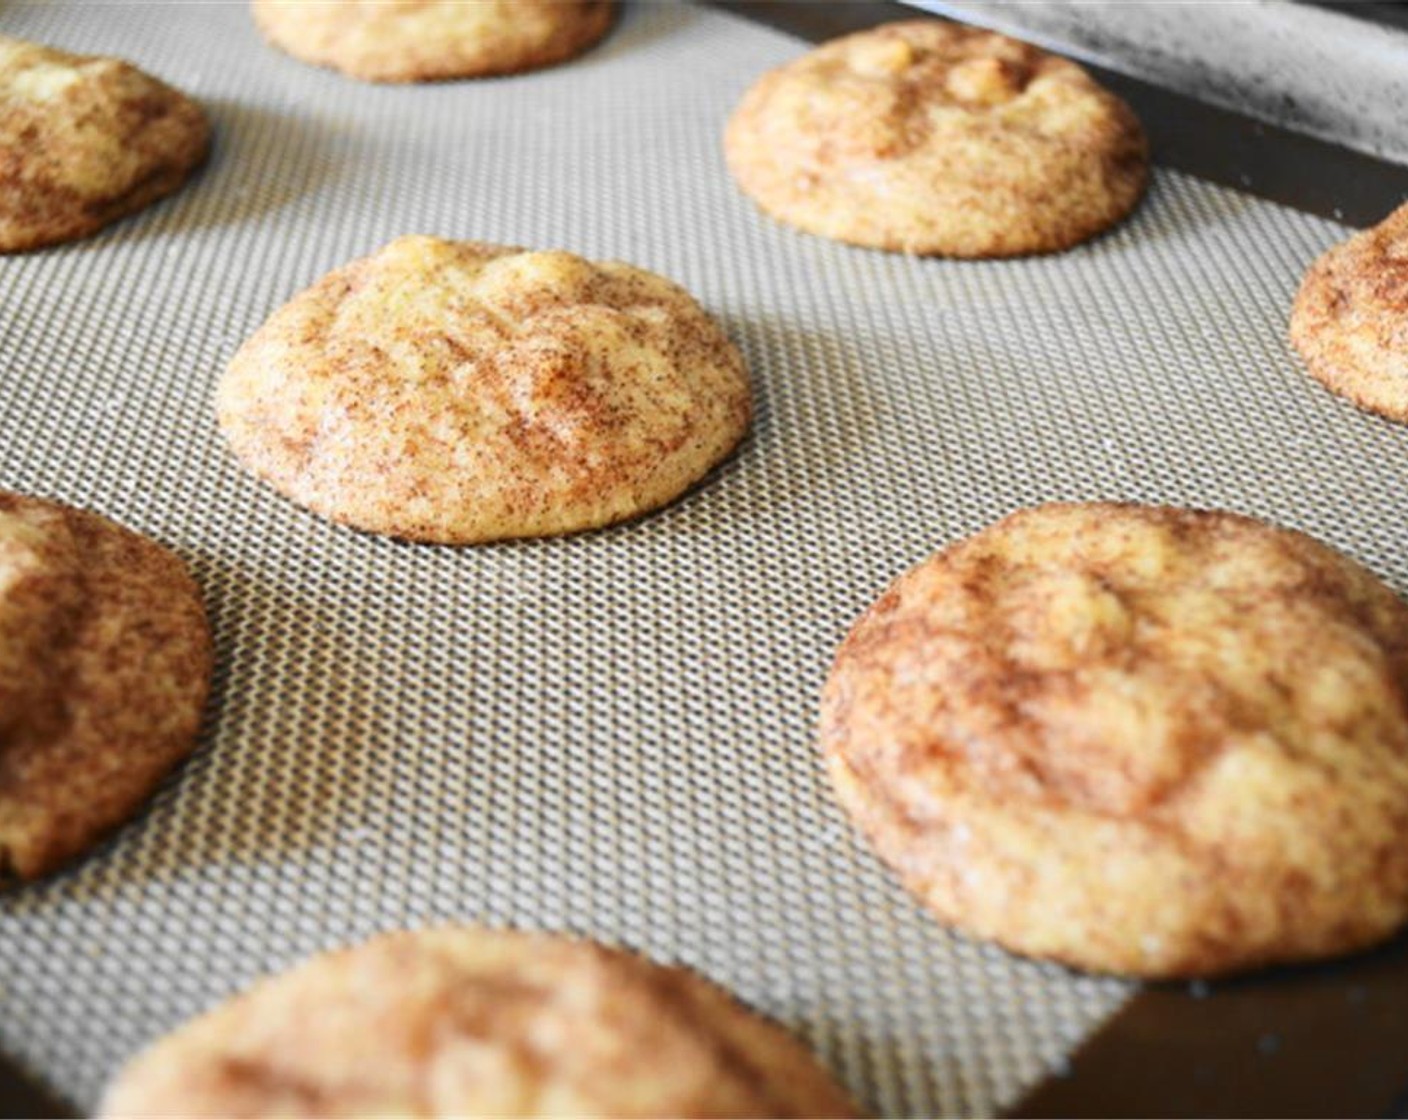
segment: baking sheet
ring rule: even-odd
[[[731,187],[719,147],[724,118],[753,77],[801,51],[798,41],[715,10],[634,4],[607,43],[573,65],[511,79],[415,88],[370,87],[305,67],[262,46],[242,4],[0,5],[0,30],[76,50],[123,55],[198,96],[213,112],[218,143],[211,166],[184,193],[90,241],[0,262],[0,485],[84,504],[157,536],[192,562],[213,618],[220,663],[203,746],[141,819],[71,873],[0,900],[0,1046],[81,1109],[91,1108],[106,1077],[137,1048],[265,972],[385,928],[456,919],[575,930],[693,965],[797,1030],[876,1113],[992,1113],[1017,1099],[1128,998],[1133,986],[1018,959],[941,930],[916,908],[851,833],[828,794],[812,741],[816,698],[836,642],[895,573],[1017,506],[1058,498],[1123,498],[1232,508],[1313,532],[1408,591],[1402,472],[1408,430],[1359,413],[1305,377],[1284,342],[1286,312],[1303,267],[1344,228],[1163,170],[1137,217],[1104,239],[1064,256],[993,264],[915,260],[823,242],[771,224]],[[760,406],[754,432],[739,454],[682,502],[644,521],[581,537],[459,550],[394,543],[320,522],[241,473],[215,432],[209,397],[224,361],[276,306],[327,270],[411,231],[624,258],[680,281],[717,314],[748,357]]]

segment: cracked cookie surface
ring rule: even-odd
[[[363,80],[401,83],[503,75],[557,64],[584,52],[606,34],[615,15],[611,0],[290,0],[253,0],[252,9],[256,24],[269,42],[302,61],[331,68]]]
[[[686,292],[662,278],[623,263],[594,263],[565,252],[532,252],[476,243],[405,236],[373,255],[334,271],[276,313],[235,355],[217,391],[220,426],[243,464],[293,500],[335,521],[401,538],[456,543],[567,533],[607,525],[661,507],[695,484],[738,443],[750,423],[751,397],[742,357],[719,327]]]
[[[110,1087],[101,1112],[108,1116],[604,1116],[815,1117],[855,1115],[854,1105],[810,1054],[779,1027],[744,1008],[719,988],[686,969],[663,967],[635,954],[565,937],[460,927],[387,934],[359,947],[323,955],[257,987],[178,1030],[137,1058]]]
[[[1328,250],[1309,268],[1295,300],[1290,323],[1291,338],[1313,376],[1363,409],[1400,421],[1408,421],[1408,203],[1377,225]]]
[[[741,189],[772,217],[809,232],[864,246],[924,255],[999,257],[1061,250],[1096,235],[1130,213],[1145,189],[1148,172],[1147,141],[1133,112],[1075,64],[1004,36],[933,19],[889,24],[833,41],[762,77],[745,95],[726,128],[724,153]]]
[[[0,35],[0,252],[24,251],[84,237],[178,189],[205,157],[209,144],[209,125],[201,108],[182,93],[119,59],[77,55]]]
[[[74,858],[132,815],[174,765],[193,750],[211,675],[211,640],[197,589],[180,560],[163,547],[100,516],[52,502],[0,491],[0,873],[9,878],[36,879]]]
[[[943,921],[1020,952],[1095,970],[1155,977],[1214,975],[1266,964],[1315,959],[1367,946],[1388,936],[1408,919],[1408,607],[1367,570],[1310,538],[1233,514],[1095,503],[1024,509],[902,575],[856,624],[836,657],[824,694],[820,738],[839,798],[888,864]]]

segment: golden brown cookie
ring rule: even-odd
[[[1408,920],[1408,607],[1361,566],[1304,535],[1233,514],[1112,504],[1072,504],[1026,509],[939,553],[901,577],[857,623],[839,651],[824,693],[820,736],[839,799],[907,886],[945,922],[1023,953],[1093,970],[1151,977],[1205,976],[1347,952],[1381,941]]]
[[[107,1116],[391,1116],[835,1117],[856,1115],[852,1102],[801,1044],[691,971],[660,966],[634,954],[564,937],[462,927],[385,935],[358,947],[324,955],[257,987],[159,1041],[129,1065],[109,1088],[101,1112]]]
[[[199,106],[183,94],[121,60],[71,54],[0,35],[0,253],[26,250],[81,238],[177,190],[206,156],[210,126]]]
[[[928,18],[894,23],[834,40],[763,76],[746,94],[726,128],[727,162],[741,189],[772,217],[809,232],[860,245],[915,254],[979,258],[1012,256],[1064,249],[1098,234],[1130,213],[1145,189],[1148,171],[1147,142],[1138,120],[1122,101],[1095,83],[1080,66],[1004,36]]]
[[[213,667],[209,633],[198,590],[179,559],[163,547],[98,515],[52,502],[0,491],[0,879],[35,879],[78,855],[135,812],[172,767],[193,750]]]
[[[457,543],[566,533],[610,524],[662,506],[699,480],[736,445],[750,422],[750,393],[742,357],[713,320],[679,286],[620,262],[596,264],[564,252],[537,252],[423,237],[403,237],[371,256],[335,270],[277,312],[235,355],[218,389],[219,423],[242,463],[290,498],[329,518],[366,530],[417,540]]]
[[[1408,421],[1408,203],[1375,226],[1326,251],[1308,270],[1295,301],[1290,322],[1291,340],[1319,381],[1360,407],[1398,421]]]
[[[615,14],[611,0],[315,0],[253,0],[252,9],[257,26],[270,42],[296,58],[365,80],[380,82],[414,82],[501,75],[554,65],[584,52],[607,33]]]

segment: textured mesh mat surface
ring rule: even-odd
[[[138,1047],[265,972],[384,928],[456,919],[576,930],[691,964],[795,1028],[877,1113],[992,1113],[1058,1063],[1133,989],[1022,960],[945,932],[921,914],[852,835],[828,795],[812,741],[816,698],[834,647],[855,616],[899,570],[1017,506],[1057,498],[1122,498],[1230,507],[1314,532],[1408,590],[1402,477],[1408,430],[1358,413],[1305,377],[1284,342],[1286,310],[1303,267],[1343,229],[1166,172],[1136,218],[1109,236],[1066,256],[1005,263],[922,261],[843,247],[770,225],[730,186],[719,147],[725,115],[754,76],[804,45],[733,17],[694,8],[635,6],[605,45],[573,65],[520,78],[422,88],[375,88],[305,67],[262,46],[241,5],[0,5],[0,30],[84,51],[124,55],[202,98],[218,125],[214,161],[186,192],[90,241],[0,262],[0,485],[83,504],[150,533],[188,557],[208,597],[220,659],[204,744],[140,820],[68,874],[0,900],[0,1046],[82,1107],[92,1107],[106,1077]],[[574,538],[460,550],[399,544],[325,524],[246,477],[221,445],[209,402],[222,363],[274,308],[325,271],[409,231],[564,249],[632,261],[681,281],[720,317],[749,359],[760,407],[754,432],[739,454],[681,503],[636,524]]]

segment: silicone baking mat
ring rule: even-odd
[[[1313,532],[1408,591],[1402,478],[1408,431],[1357,412],[1307,379],[1284,342],[1287,308],[1304,266],[1345,228],[1164,170],[1133,221],[1066,255],[993,264],[910,259],[832,244],[770,224],[730,184],[719,147],[724,119],[753,77],[804,49],[799,41],[716,10],[634,4],[602,47],[565,67],[509,79],[411,88],[371,87],[301,65],[262,45],[242,4],[0,4],[0,31],[83,51],[123,55],[201,98],[217,125],[213,162],[183,193],[91,241],[0,261],[0,485],[85,505],[154,535],[188,558],[207,596],[220,659],[202,747],[137,822],[68,873],[0,900],[0,1048],[79,1108],[92,1108],[106,1078],[139,1047],[262,974],[382,929],[458,919],[578,931],[692,965],[797,1031],[875,1113],[995,1113],[1060,1064],[1135,989],[1011,956],[942,930],[914,905],[851,833],[827,790],[812,739],[817,696],[835,646],[855,616],[906,566],[1016,507],[1049,499],[1119,498],[1233,508]],[[719,317],[747,355],[758,399],[757,424],[741,452],[680,503],[634,524],[571,538],[464,549],[405,545],[325,524],[248,478],[221,445],[209,402],[221,365],[274,308],[327,270],[408,231],[563,249],[640,264],[680,281]]]

